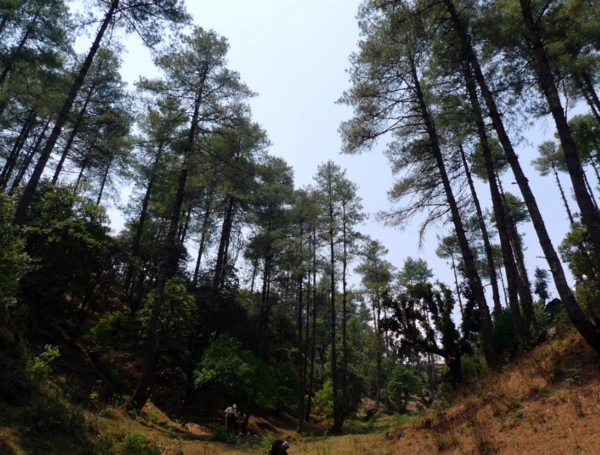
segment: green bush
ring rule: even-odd
[[[120,446],[120,455],[160,455],[160,450],[156,448],[148,447],[149,443],[147,437],[141,434],[133,432],[129,432],[125,437],[123,441]]]
[[[450,383],[444,381],[440,384],[439,389],[439,393],[440,399],[444,402],[448,403],[452,401],[455,397],[455,393],[454,389]]]
[[[271,447],[276,440],[276,436],[275,436],[269,432],[267,432],[267,434],[263,437],[261,441],[260,446],[263,450],[264,455],[269,455]]]
[[[400,407],[401,413],[406,410],[409,394],[417,394],[421,391],[422,385],[421,379],[416,375],[412,369],[404,365],[398,364],[392,370],[388,384],[384,391],[384,395],[389,397]]]
[[[212,432],[212,439],[215,441],[230,444],[234,442],[235,440],[234,436],[228,432],[226,426],[217,426]]]
[[[494,317],[493,335],[494,345],[498,353],[499,354],[505,357],[511,356],[518,348],[519,344],[514,331],[511,314],[509,309],[504,309]]]
[[[123,329],[128,323],[127,317],[120,311],[115,311],[103,315],[95,326],[94,326],[82,337],[85,343],[88,351],[91,356],[97,359],[103,359],[110,352],[110,348],[109,344],[112,337],[123,331]]]
[[[58,347],[53,347],[49,345],[46,345],[44,350],[41,354],[30,359],[27,365],[27,371],[34,380],[41,382],[48,381],[50,373],[52,372],[52,362],[57,359],[60,355]]]

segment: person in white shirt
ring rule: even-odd
[[[236,425],[237,407],[236,403],[231,406],[226,408],[225,413],[225,423],[227,431],[231,431],[235,435],[236,431],[235,427]]]

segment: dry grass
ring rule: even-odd
[[[276,436],[289,438],[292,442],[289,454],[340,455],[415,455],[424,454],[480,455],[505,454],[590,455],[599,453],[597,430],[600,426],[600,363],[597,355],[574,333],[563,340],[550,341],[511,363],[505,371],[493,373],[462,389],[451,406],[437,408],[415,421],[399,426],[397,418],[380,414],[369,425],[354,423],[348,426],[358,433],[372,430],[373,434],[304,437],[293,431],[294,421],[290,418],[277,421],[266,419],[254,419],[251,426],[260,434],[272,433]],[[98,426],[106,436],[119,440],[130,431],[142,434],[159,446],[164,455],[245,455],[266,453],[259,445],[261,438],[243,438],[233,445],[211,442],[209,424],[197,422],[176,423],[150,405],[138,419],[132,419],[118,409],[98,419]],[[0,454],[29,455],[39,452],[26,451],[18,446],[15,430],[0,427]],[[324,435],[325,425],[306,427],[311,434]]]

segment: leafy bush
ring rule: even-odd
[[[502,311],[495,315],[493,330],[493,335],[494,345],[498,353],[503,356],[511,356],[517,349],[519,345],[518,341],[515,335],[511,314],[509,309],[503,309]]]
[[[46,345],[44,351],[39,355],[34,357],[28,362],[27,369],[33,379],[42,382],[47,381],[52,370],[52,362],[60,356],[60,353],[58,347],[53,347],[49,345]]]
[[[197,388],[213,384],[220,384],[227,396],[237,401],[245,400],[250,396],[255,403],[262,409],[274,409],[273,401],[278,382],[272,370],[260,359],[256,359],[251,351],[243,349],[242,345],[235,339],[227,335],[222,335],[212,341],[204,354],[200,363],[194,373],[194,383]]]
[[[120,446],[120,455],[160,455],[160,450],[156,448],[148,447],[149,444],[146,436],[133,432],[129,432],[125,437],[123,441]]]
[[[95,326],[94,326],[82,337],[88,348],[88,352],[94,357],[98,359],[104,358],[110,351],[109,343],[112,337],[122,331],[124,326],[128,325],[127,317],[120,311],[115,311],[103,315]]]
[[[266,432],[268,433],[263,437],[261,441],[260,446],[263,450],[264,455],[268,455],[270,454],[270,450],[277,438],[272,434],[270,432]]]
[[[212,439],[218,442],[230,444],[234,442],[235,440],[234,436],[229,432],[225,426],[217,426],[212,432]]]
[[[417,394],[421,391],[422,385],[421,379],[408,367],[399,363],[393,369],[388,384],[384,391],[384,394],[393,400],[403,413],[406,410],[409,394]]]
[[[327,418],[333,417],[333,384],[330,378],[329,380],[326,381],[321,389],[315,393],[314,401],[315,405],[315,410],[319,413],[323,414]]]

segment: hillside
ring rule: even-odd
[[[432,408],[419,415],[391,415],[381,412],[370,422],[350,421],[343,436],[326,436],[327,422],[308,426],[302,436],[295,432],[295,421],[292,417],[268,418],[252,418],[249,431],[254,434],[229,444],[215,441],[214,429],[221,423],[219,415],[199,416],[189,421],[179,421],[170,418],[149,402],[140,415],[127,415],[122,406],[105,406],[95,412],[76,410],[86,423],[71,421],[66,427],[52,426],[53,415],[48,407],[37,416],[36,429],[31,426],[31,407],[11,407],[3,405],[0,409],[0,444],[2,454],[22,455],[83,453],[77,431],[89,432],[92,446],[106,445],[102,454],[170,454],[201,455],[214,453],[229,455],[266,453],[264,446],[271,436],[288,439],[292,442],[289,454],[357,455],[420,454],[442,453],[453,454],[596,454],[597,429],[600,424],[600,364],[597,356],[577,334],[570,333],[565,339],[550,340],[508,364],[502,372],[489,373],[472,384],[463,386],[448,403],[436,402]],[[156,448],[156,452],[137,450],[135,440],[140,447]],[[44,430],[57,427],[57,432]]]

